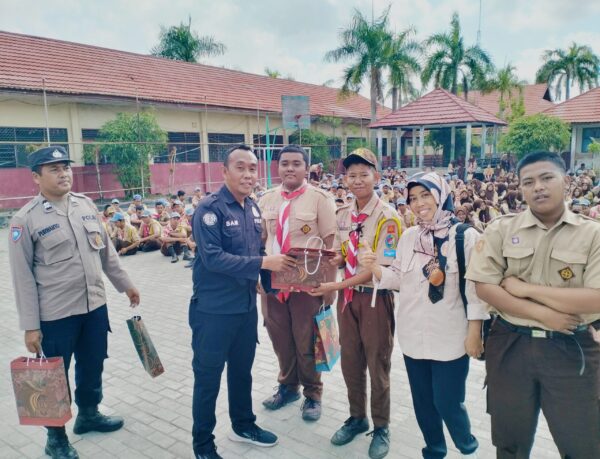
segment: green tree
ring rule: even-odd
[[[519,119],[510,124],[508,132],[502,136],[499,147],[501,151],[509,153],[515,153],[519,158],[530,152],[549,150],[559,152],[567,146],[570,138],[570,130],[568,125],[557,118],[541,114],[538,114],[530,116],[526,116]]]
[[[160,128],[152,112],[142,112],[138,114],[118,113],[116,119],[104,123],[99,133],[100,150],[94,149],[87,150],[96,156],[103,153],[114,166],[116,174],[123,187],[128,195],[133,194],[142,188],[142,179],[145,184],[149,183],[149,159],[166,151],[167,133]]]
[[[303,129],[301,133],[297,130],[289,135],[289,143],[296,144],[312,148],[311,149],[311,164],[322,163],[325,165],[329,165],[331,158],[331,150],[339,148],[341,144],[341,139],[338,137],[328,136],[318,131]]]
[[[343,77],[344,81],[341,90],[343,94],[360,91],[364,81],[368,80],[370,87],[371,115],[371,122],[376,121],[377,113],[377,101],[383,101],[383,89],[384,85],[383,74],[388,62],[386,54],[392,36],[389,30],[389,7],[381,16],[372,21],[368,20],[359,10],[355,10],[352,22],[349,27],[340,32],[341,45],[337,48],[326,53],[325,60],[331,62],[337,62],[351,60],[351,64],[345,68]]]
[[[279,78],[281,77],[281,73],[278,71],[274,69],[268,68],[270,67],[265,67],[264,71],[265,75],[271,78]]]
[[[451,22],[451,26],[449,32],[433,34],[424,41],[430,51],[426,59],[425,66],[421,75],[423,85],[428,85],[432,79],[436,88],[443,88],[457,95],[460,87],[466,101],[469,89],[482,86],[486,78],[493,70],[493,65],[490,56],[481,48],[477,45],[466,47],[462,34],[458,14],[454,13]]]
[[[414,33],[414,29],[410,28],[400,33],[395,35],[388,41],[385,51],[387,67],[389,70],[389,81],[391,88],[390,92],[392,99],[392,110],[395,111],[402,106],[403,101],[411,100],[418,96],[418,92],[412,82],[412,78],[422,70],[419,61],[422,52],[422,48],[420,44],[412,39]]]
[[[444,165],[450,161],[451,151],[451,128],[441,128],[439,129],[433,129],[428,131],[425,138],[425,143],[432,146],[436,151],[443,150]],[[460,155],[464,155],[466,144],[466,137],[465,130],[457,128],[455,132],[455,159]]]
[[[517,115],[522,116],[520,106],[522,105],[524,111],[523,88],[526,82],[519,79],[515,72],[516,68],[510,63],[498,70],[490,79],[486,81],[482,89],[482,93],[488,93],[495,90],[499,92],[499,109],[498,116],[505,120],[507,116],[506,109],[511,108],[511,115]],[[517,110],[517,114],[512,112],[513,107]]]
[[[554,88],[557,100],[561,98],[563,87],[565,91],[565,98],[569,100],[572,87],[576,82],[582,92],[593,87],[598,86],[600,63],[600,58],[593,53],[592,49],[588,46],[581,46],[574,43],[566,50],[560,49],[546,50],[542,56],[544,63],[538,70],[536,74],[536,83],[546,83]]]
[[[600,142],[596,141],[598,140],[593,140],[588,146],[588,152],[592,154],[593,155],[599,154],[600,152]]]
[[[188,26],[182,22],[179,26],[161,27],[159,38],[159,44],[150,51],[153,55],[181,61],[192,62],[198,62],[200,58],[221,55],[226,51],[226,46],[222,43],[217,41],[211,36],[199,36],[196,32],[191,30],[191,17],[189,17]]]

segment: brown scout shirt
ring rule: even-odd
[[[402,232],[402,226],[398,213],[373,192],[373,196],[361,212],[369,215],[363,223],[360,240],[366,240],[377,255],[377,264],[385,266],[391,265],[395,258],[399,238]],[[342,246],[346,246],[349,239],[349,232],[355,229],[352,224],[352,211],[357,209],[356,200],[349,204],[339,208],[337,212],[337,219],[340,238],[334,247],[338,249]],[[357,269],[357,275],[365,271],[358,262]],[[373,286],[372,281],[362,285],[369,287]]]
[[[472,253],[466,276],[469,280],[497,285],[506,277],[515,276],[528,283],[563,288],[600,288],[600,224],[587,217],[572,213],[567,208],[555,226],[549,229],[534,216],[530,209],[518,214],[510,214],[498,217],[488,226]],[[498,311],[500,316],[514,325],[543,328],[548,329],[536,321],[519,318]],[[582,314],[585,324],[600,319],[600,314]]]
[[[333,198],[329,193],[311,185],[307,185],[307,190],[301,195],[291,201],[289,220],[289,231],[291,247],[305,248],[308,242],[308,248],[320,248],[321,244],[317,237],[323,240],[328,237],[335,234],[337,229],[335,214],[336,208]],[[268,255],[272,255],[273,243],[276,237],[279,211],[284,199],[281,195],[281,186],[267,190],[258,203],[262,215],[263,233],[263,238],[266,238],[266,251]],[[310,237],[315,237],[309,242]],[[332,247],[322,247],[328,249]]]
[[[97,210],[93,202],[84,195],[71,192],[67,195],[68,203],[68,214],[48,201],[40,194],[18,211],[11,221],[9,239],[9,256],[20,328],[24,330],[35,330],[40,328],[40,321],[50,321],[89,312],[105,304],[106,300],[102,271],[118,291],[122,292],[134,286],[121,266],[117,253],[97,215]]]

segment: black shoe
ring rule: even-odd
[[[167,249],[167,254],[171,256],[171,263],[175,263],[179,261],[179,259],[175,251],[175,247],[171,246]]]
[[[197,459],[224,459],[217,452],[217,450],[216,445],[212,450],[207,452],[201,453],[194,453],[194,458]]]
[[[354,439],[356,435],[366,432],[369,428],[369,424],[368,419],[364,418],[360,419],[358,418],[350,417],[345,421],[343,426],[337,431],[335,433],[330,440],[332,444],[339,446],[344,445],[350,443]]]
[[[263,401],[263,406],[270,410],[276,410],[282,408],[282,407],[299,399],[300,395],[298,391],[292,391],[285,385],[280,384],[277,391],[274,395]]]
[[[53,459],[78,459],[79,457],[77,452],[70,443],[69,441],[64,427],[49,427],[48,429],[47,442],[45,448],[45,454],[49,456]]]
[[[190,253],[189,248],[185,247],[183,249],[183,260],[185,261],[189,261],[194,259],[194,258]]]
[[[195,259],[193,258],[185,265],[183,266],[186,268],[193,268]]]
[[[389,429],[386,427],[377,427],[371,432],[366,435],[372,436],[372,440],[369,449],[369,457],[372,459],[381,459],[388,455],[390,442],[389,435]]]
[[[228,436],[231,441],[251,444],[256,446],[265,447],[270,447],[274,446],[278,443],[278,439],[276,435],[268,431],[262,429],[255,424],[253,424],[248,428],[243,430],[238,430],[232,429]]]
[[[321,416],[322,407],[320,401],[314,400],[307,396],[301,407],[303,420],[308,421],[315,421],[319,420]]]
[[[73,430],[74,433],[80,435],[84,433],[92,431],[101,432],[110,432],[118,430],[123,427],[124,421],[122,417],[116,416],[107,416],[100,413],[96,407],[80,407]]]

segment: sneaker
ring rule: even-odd
[[[263,406],[270,410],[276,410],[282,408],[282,407],[299,399],[300,395],[298,391],[292,391],[285,385],[279,385],[277,391],[274,395],[263,401]]]
[[[303,420],[308,421],[316,421],[320,419],[322,409],[321,402],[310,398],[311,397],[306,397],[301,407]]]
[[[344,445],[351,442],[358,434],[366,432],[369,428],[369,424],[368,419],[364,418],[359,419],[359,418],[350,417],[345,421],[343,426],[339,430],[335,432],[331,439],[331,443],[337,446]]]
[[[381,459],[388,455],[390,442],[389,435],[389,429],[386,427],[377,427],[371,432],[366,435],[368,436],[372,436],[372,440],[369,449],[369,457],[372,459]]]
[[[228,437],[231,441],[243,443],[248,443],[256,446],[265,447],[270,447],[274,446],[278,443],[278,439],[276,435],[268,431],[262,429],[255,424],[242,431],[233,429],[228,435]]]

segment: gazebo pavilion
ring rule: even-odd
[[[444,128],[451,128],[451,146],[450,159],[454,160],[456,155],[455,146],[456,128],[466,128],[466,141],[465,166],[470,157],[472,133],[474,127],[481,129],[481,158],[485,157],[486,136],[489,127],[493,129],[492,155],[496,157],[497,151],[498,127],[507,126],[506,122],[483,109],[443,89],[438,88],[369,125],[369,129],[377,129],[378,158],[381,164],[383,130],[396,130],[396,163],[400,165],[400,159],[402,155],[402,145],[401,140],[404,133],[412,130],[412,142],[413,148],[412,167],[424,168],[424,142],[425,130]],[[419,140],[417,145],[417,132]]]

